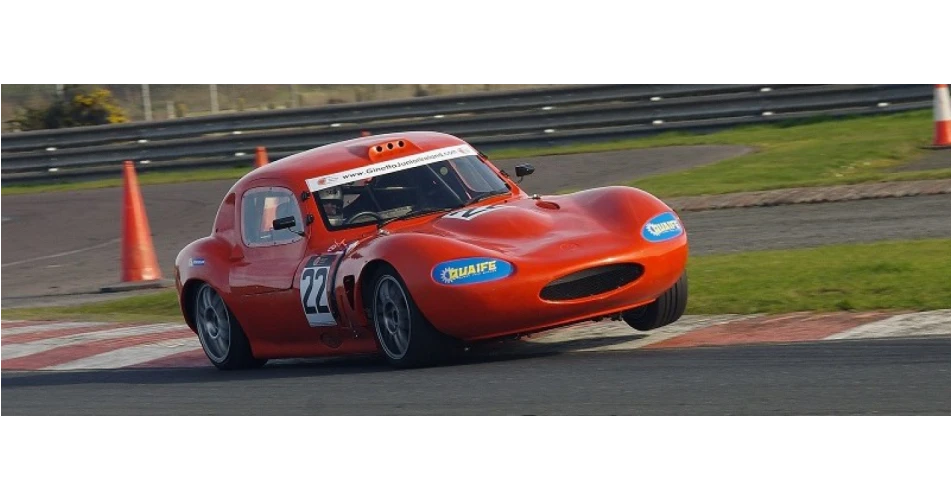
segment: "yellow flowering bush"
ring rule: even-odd
[[[79,86],[65,86],[62,95],[56,97],[46,108],[28,108],[16,114],[10,123],[17,128],[24,131],[30,130],[51,129],[108,124],[128,122],[127,116],[124,111],[117,103],[109,90],[101,88],[86,90]]]

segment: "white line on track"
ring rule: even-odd
[[[31,355],[65,346],[72,346],[98,340],[115,339],[136,335],[152,333],[183,331],[187,329],[184,325],[173,323],[158,324],[119,328],[87,333],[77,334],[58,338],[41,340],[20,344],[5,345],[0,352],[0,359],[5,360]]]
[[[731,315],[699,316],[689,315],[681,318],[678,322],[652,331],[647,336],[641,337],[647,332],[639,332],[623,321],[606,321],[569,327],[541,334],[527,342],[535,346],[557,346],[564,343],[572,342],[578,345],[570,350],[582,352],[591,351],[609,351],[637,349],[694,331],[705,327],[727,323],[738,320],[756,317],[761,315]],[[622,340],[629,337],[632,340]]]
[[[15,327],[25,322],[25,320],[3,320],[1,321],[0,322],[0,328],[10,328]]]
[[[829,336],[825,340],[859,339],[872,338],[888,338],[918,336],[949,336],[952,332],[952,326],[950,326],[950,314],[952,310],[941,310],[897,315],[878,321],[866,324]]]
[[[119,237],[105,242],[95,245],[74,250],[43,256],[35,257],[28,259],[12,262],[0,264],[0,268],[24,264],[33,262],[43,260],[67,256],[100,248],[119,242]]]
[[[699,329],[715,325],[723,324],[742,319],[747,319],[754,316],[730,315],[719,315],[717,316],[699,316],[695,317],[687,316],[673,324],[651,331],[649,335],[643,338],[599,347],[578,349],[582,351],[613,351],[638,349],[695,331]],[[640,333],[627,325],[623,323],[632,332]]]
[[[172,355],[202,349],[197,337],[187,339],[179,339],[150,344],[128,347],[76,360],[46,368],[43,370],[60,370],[114,369],[139,364]]]
[[[58,330],[73,328],[104,326],[109,325],[109,323],[97,322],[52,322],[38,325],[22,326],[5,326],[6,320],[1,331],[3,337],[7,337],[22,334],[45,331]]]

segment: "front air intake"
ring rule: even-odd
[[[597,295],[613,291],[634,281],[642,275],[644,270],[640,264],[616,264],[591,268],[562,277],[553,281],[542,289],[540,296],[543,300],[557,301],[578,299]]]

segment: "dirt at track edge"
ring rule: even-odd
[[[753,207],[848,201],[857,200],[907,197],[912,196],[947,194],[951,192],[949,178],[936,180],[903,181],[822,187],[809,187],[700,196],[671,198],[663,200],[675,210],[681,212]]]

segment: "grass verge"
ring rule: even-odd
[[[160,292],[149,293],[118,299],[67,306],[3,309],[3,319],[48,320],[72,319],[98,321],[135,322],[154,322],[183,321],[175,290],[164,290]]]
[[[662,197],[688,196],[802,187],[821,186],[904,180],[941,179],[950,177],[950,168],[894,173],[893,168],[910,162],[927,153],[924,148],[930,144],[933,124],[930,110],[876,116],[804,120],[768,125],[740,127],[709,134],[669,133],[647,138],[543,149],[506,150],[504,157],[523,157],[541,155],[582,153],[669,146],[729,144],[753,146],[757,151],[747,155],[684,171],[647,177],[630,184]]]
[[[950,282],[944,276],[950,269],[950,239],[939,239],[828,246],[819,248],[753,252],[722,255],[692,257],[689,262],[690,288],[688,314],[749,313],[776,313],[798,311],[885,310],[930,310],[950,307]],[[78,319],[128,321],[181,321],[175,291],[164,292],[77,306],[4,310],[6,319]]]
[[[775,313],[799,311],[838,311],[891,309],[908,310],[928,310],[950,308],[950,282],[945,273],[950,272],[950,239],[900,241],[829,246],[807,249],[768,251],[695,257],[689,261],[690,293],[688,312],[695,314],[734,313]]]
[[[786,188],[906,180],[949,178],[950,168],[909,172],[891,172],[891,168],[912,161],[926,152],[922,147],[929,145],[933,130],[931,111],[925,110],[885,115],[832,119],[813,119],[758,126],[745,126],[709,134],[679,132],[626,140],[531,149],[509,149],[489,152],[494,160],[550,155],[585,153],[669,146],[728,144],[753,146],[757,151],[748,155],[677,173],[654,176],[637,181],[636,185],[659,196],[671,197]],[[238,178],[250,170],[246,167],[229,169],[144,173],[138,177],[142,185]],[[0,193],[4,195],[120,186],[122,179],[118,176],[112,179],[1,187]]]

